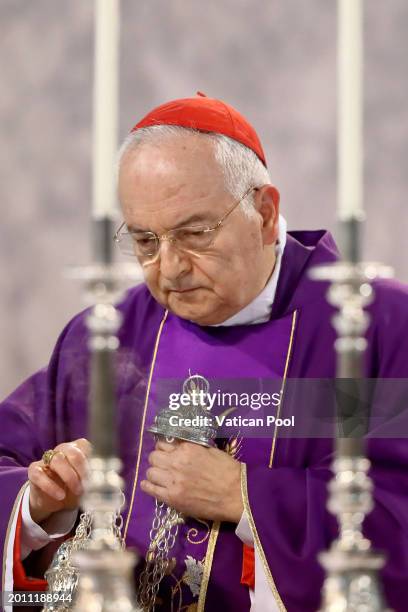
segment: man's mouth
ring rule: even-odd
[[[195,288],[181,289],[169,289],[168,291],[170,292],[184,294],[182,293],[186,293],[198,290],[201,287],[193,287]]]

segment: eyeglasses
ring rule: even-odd
[[[255,187],[250,187],[244,194],[218,221],[214,226],[187,226],[173,229],[160,236],[151,231],[128,230],[124,221],[114,235],[114,240],[119,246],[121,252],[127,255],[135,256],[142,260],[147,260],[154,259],[159,254],[161,241],[167,240],[181,250],[185,251],[200,252],[205,250],[211,246],[215,239],[217,230],[219,230],[227,218],[235,209],[253,190],[259,189]]]

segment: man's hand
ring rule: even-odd
[[[61,510],[78,508],[79,498],[83,491],[83,482],[87,472],[87,460],[91,451],[91,445],[86,439],[82,438],[69,443],[63,443],[55,447],[56,454],[52,458],[49,466],[45,466],[42,460],[31,463],[28,469],[28,476],[30,484],[30,513],[33,520],[39,524],[48,518],[54,513]]]
[[[243,510],[243,505],[240,484],[240,463],[224,452],[216,448],[205,448],[196,444],[182,441],[174,444],[159,441],[156,445],[156,449],[149,456],[150,467],[146,472],[147,480],[141,481],[141,487],[143,491],[183,513],[196,518],[225,521],[239,523]]]

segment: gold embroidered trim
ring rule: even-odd
[[[259,538],[253,517],[249,502],[247,486],[247,477],[246,464],[241,462],[241,490],[244,507],[250,526],[257,552],[261,560],[268,583],[271,589],[279,609],[282,612],[286,612],[285,606],[280,596],[270,570],[266,557]]]
[[[198,536],[199,532],[197,528],[195,527],[191,527],[188,531],[186,537],[186,538],[191,544],[198,545],[203,543],[208,539],[210,532],[210,526],[208,522],[203,520],[197,519],[196,519],[199,523],[203,524],[206,528],[206,530],[205,534],[201,539],[197,540],[191,539]]]
[[[7,553],[8,546],[11,527],[16,513],[20,506],[21,500],[27,486],[30,486],[28,481],[23,484],[18,493],[15,500],[10,516],[7,528],[4,546],[3,552],[2,575],[2,591],[5,592],[6,567]]]
[[[214,554],[216,544],[219,533],[221,523],[217,521],[213,523],[211,531],[209,538],[208,543],[204,566],[203,575],[197,607],[197,612],[204,612],[205,601],[210,577]]]
[[[239,460],[239,456],[242,448],[243,438],[239,437],[240,433],[239,431],[236,437],[230,437],[225,445],[224,450],[227,454],[236,459]]]
[[[277,420],[280,416],[281,408],[283,402],[286,379],[292,352],[293,342],[297,319],[297,310],[295,310],[293,314],[292,321],[291,331],[287,354],[282,384],[281,395],[281,400],[278,407],[277,412]],[[271,448],[269,464],[269,468],[272,468],[273,461],[275,450],[278,428],[276,424],[275,425],[274,433]]]
[[[152,379],[157,356],[158,348],[163,327],[168,315],[168,310],[166,310],[160,324],[156,339],[149,375],[144,407],[140,432],[137,460],[133,485],[130,505],[123,535],[124,539],[126,539],[130,520],[133,508],[138,478],[142,447],[145,422],[146,415],[149,398]]]

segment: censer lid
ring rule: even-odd
[[[182,387],[184,395],[190,395],[190,401],[175,410],[167,406],[156,416],[155,421],[147,430],[158,436],[163,436],[169,441],[176,439],[183,440],[209,447],[214,445],[214,441],[217,434],[214,417],[210,414],[209,410],[208,395],[210,387],[208,380],[199,374],[195,374],[188,377],[184,382]]]

